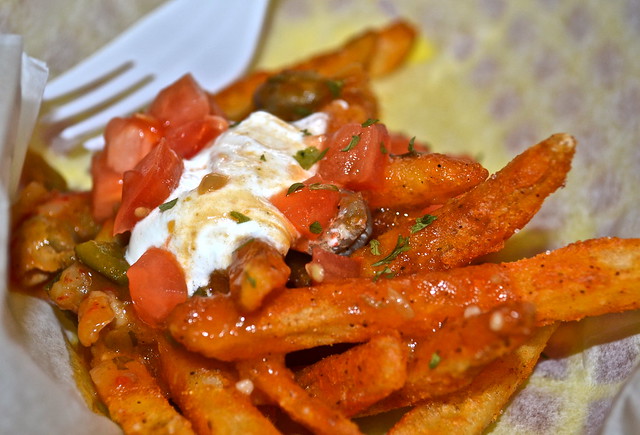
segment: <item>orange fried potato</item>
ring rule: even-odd
[[[302,386],[312,397],[316,397],[333,406],[348,416],[352,416],[402,387],[406,379],[406,363],[408,347],[396,332],[395,334],[375,336],[370,341],[352,348],[341,354],[332,355],[323,359],[316,363],[306,367],[295,374],[296,382]]]
[[[446,322],[444,326],[431,336],[418,340],[409,359],[407,380],[403,388],[365,412],[369,415],[411,405],[425,399],[437,397],[457,390],[469,384],[474,378],[487,364],[514,350],[525,342],[534,331],[533,325],[534,315],[533,307],[529,304],[513,303],[499,306],[484,313],[476,314],[471,310],[462,318]]]
[[[411,209],[428,206],[434,204],[442,204],[449,199],[461,194],[467,191],[481,182],[487,177],[488,171],[479,164],[468,159],[449,156],[436,153],[412,154],[392,157],[384,173],[384,183],[380,189],[373,191],[366,191],[362,194],[372,208],[389,207],[396,209]]]
[[[369,77],[376,77],[384,75],[396,69],[406,58],[415,39],[416,33],[412,26],[402,20],[378,30],[368,30],[353,38],[334,50],[314,56],[306,60],[275,71],[257,71],[233,83],[212,96],[213,101],[226,115],[229,119],[239,120],[247,116],[253,109],[253,96],[256,90],[271,76],[285,70],[312,70],[327,78],[335,78],[344,77],[345,72],[354,67],[364,70]]]
[[[479,434],[497,417],[515,391],[530,375],[547,341],[555,329],[554,324],[538,330],[530,340],[515,351],[493,362],[482,371],[468,387],[440,399],[427,401],[415,407],[404,415],[402,419],[387,433],[390,435],[437,434],[449,433],[462,434]]]
[[[252,311],[258,308],[266,295],[274,289],[282,287],[286,284],[291,271],[285,263],[283,257],[275,247],[261,240],[250,240],[234,252],[229,270],[229,285],[231,297],[235,300],[237,305],[241,311]]]
[[[557,134],[530,148],[515,158],[503,169],[460,197],[452,199],[442,207],[432,212],[438,219],[419,231],[412,233],[410,228],[415,222],[405,222],[379,237],[381,255],[374,255],[368,247],[361,248],[355,255],[363,258],[363,275],[372,276],[383,268],[375,264],[394,249],[399,236],[408,237],[408,250],[399,254],[396,258],[384,265],[388,271],[397,274],[408,274],[420,271],[448,269],[465,265],[481,255],[497,251],[504,246],[504,241],[529,221],[539,209],[545,197],[563,185],[575,150],[575,139],[565,134]]]
[[[389,279],[352,279],[324,284],[313,287],[283,290],[256,312],[241,316],[229,299],[224,297],[194,298],[177,307],[169,317],[168,326],[173,337],[190,349],[211,357],[227,360],[257,357],[273,352],[278,353],[342,342],[364,342],[376,335],[395,329],[408,336],[421,337],[438,328],[443,320],[462,317],[470,305],[484,312],[504,302],[519,301],[534,303],[536,310],[536,326],[558,321],[569,321],[602,314],[640,308],[640,239],[605,238],[576,243],[549,253],[511,263],[470,266],[446,271],[436,271]]]
[[[90,370],[90,374],[100,398],[107,406],[111,418],[122,427],[126,434],[150,434],[161,433],[194,434],[191,425],[168,401],[154,378],[140,361],[122,356],[118,356],[100,362]]]
[[[254,384],[258,388],[281,407],[292,419],[312,430],[313,433],[330,435],[345,434],[359,434],[360,432],[356,425],[339,412],[328,406],[322,401],[309,395],[296,383],[290,370],[284,366],[284,356],[272,356],[256,360],[248,360],[237,363],[238,368],[241,376],[250,379]]]
[[[241,392],[236,387],[237,375],[229,366],[215,360],[207,359],[183,349],[162,339],[159,344],[161,375],[168,385],[172,398],[192,424],[198,434],[242,433],[247,434],[278,434],[279,432],[272,424],[252,403],[249,395]]]

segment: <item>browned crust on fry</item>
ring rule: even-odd
[[[181,415],[168,401],[154,378],[140,361],[134,360],[123,362],[117,362],[122,356],[102,361],[92,368],[90,373],[100,398],[106,404],[111,418],[122,427],[125,433],[132,434],[164,433],[187,434],[193,434],[191,423]]]
[[[486,365],[522,345],[533,332],[534,311],[532,305],[519,303],[511,303],[498,306],[484,313],[470,315],[448,322],[438,331],[431,336],[419,340],[413,345],[414,349],[409,359],[407,381],[403,388],[370,408],[364,415],[370,415],[412,405],[424,399],[439,397],[460,389],[472,382],[475,377]]]
[[[305,368],[295,374],[296,381],[312,396],[320,399],[338,409],[348,416],[352,416],[402,387],[406,379],[406,367],[408,347],[397,333],[373,337],[369,342],[355,347],[341,354],[329,356],[320,361]]]
[[[576,320],[585,316],[640,308],[640,239],[619,239],[611,238],[586,241],[529,259],[501,265],[489,263],[444,271],[430,272],[399,278],[377,280],[353,279],[305,288],[284,290],[257,312],[241,317],[229,299],[221,297],[193,298],[175,309],[168,322],[169,330],[175,338],[189,348],[209,356],[229,360],[255,357],[270,352],[283,352],[341,342],[364,342],[373,336],[395,329],[408,336],[421,337],[440,327],[442,320],[463,317],[466,306],[475,305],[483,312],[505,301],[533,302],[536,307],[536,324],[541,325],[556,321]]]
[[[284,364],[284,356],[278,356],[266,357],[259,360],[248,360],[237,363],[241,376],[252,380],[255,386],[287,412],[292,419],[304,425],[315,433],[328,435],[341,434],[360,434],[358,427],[338,411],[328,406],[320,400],[309,395],[294,381],[293,374]]]
[[[364,197],[372,208],[388,207],[396,209],[412,209],[437,204],[442,204],[448,200],[467,191],[481,182],[487,177],[488,171],[478,163],[465,158],[454,157],[436,153],[393,156],[384,171],[384,182],[379,190],[362,192]]]
[[[410,249],[385,266],[397,274],[404,275],[420,271],[448,269],[465,265],[482,255],[498,251],[515,231],[521,228],[534,216],[547,196],[563,185],[575,150],[576,140],[567,134],[557,134],[530,148],[515,158],[503,169],[460,197],[451,200],[433,213],[438,219],[430,225],[415,234],[410,233],[411,223],[405,222],[379,237],[381,253],[392,252],[399,235],[410,236]],[[372,276],[378,268],[372,266],[380,257],[373,254],[366,246],[353,255],[363,257],[363,276]]]
[[[235,386],[238,378],[232,367],[218,361],[203,358],[199,355],[184,350],[161,339],[159,346],[161,373],[170,390],[172,398],[192,424],[196,433],[201,435],[226,433],[265,434],[275,435],[280,433],[273,425],[252,403],[249,396],[240,392]]]
[[[555,328],[554,324],[541,329],[525,344],[512,353],[488,365],[474,380],[468,387],[437,400],[427,401],[409,411],[387,434],[391,435],[436,434],[448,433],[465,434],[479,434],[496,418],[514,393],[531,374],[540,355]]]

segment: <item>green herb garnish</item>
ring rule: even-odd
[[[372,264],[373,267],[375,267],[390,263],[393,260],[399,255],[404,252],[408,251],[410,249],[409,242],[409,237],[404,237],[401,235],[399,235],[397,240],[396,245],[392,251],[392,252],[382,259]]]
[[[385,147],[384,142],[381,141],[380,144],[380,150],[382,154],[387,154],[388,152],[387,148]]]
[[[315,163],[322,159],[327,152],[328,148],[321,151],[317,148],[312,146],[299,151],[294,155],[294,159],[298,162],[303,169],[307,170],[311,168]]]
[[[302,132],[301,133],[305,136],[311,136],[312,134],[308,129],[304,129],[300,131]]]
[[[416,219],[416,223],[412,226],[410,230],[412,234],[418,232],[432,223],[437,219],[437,217],[429,214],[425,214],[425,215]]]
[[[388,267],[383,268],[385,269],[375,272],[375,273],[373,277],[373,281],[376,282],[379,278],[383,277],[389,279],[393,278],[395,276],[395,272],[394,272]]]
[[[163,212],[172,208],[175,206],[178,200],[178,198],[174,198],[174,199],[164,203],[158,206],[158,207],[161,212]]]
[[[431,369],[435,369],[439,364],[441,360],[441,358],[437,352],[434,352],[429,363],[429,368]]]
[[[414,146],[415,140],[415,136],[411,138],[408,144],[408,152],[412,154],[415,154],[416,152]]]
[[[370,251],[372,255],[381,255],[380,248],[380,242],[376,239],[372,239],[369,243],[370,247]]]
[[[237,211],[232,211],[229,213],[232,218],[237,221],[238,225],[239,224],[252,220],[249,217]]]
[[[344,80],[327,80],[327,85],[333,97],[336,98],[340,97],[344,84]]]
[[[289,188],[286,195],[288,196],[289,195],[303,188],[304,188],[305,185],[302,183],[299,182],[292,184]]]
[[[317,221],[315,221],[309,226],[309,230],[314,234],[319,234],[323,232],[322,225]]]
[[[347,152],[351,150],[359,143],[360,139],[360,135],[353,135],[348,145],[344,148],[339,151],[343,151],[341,152]]]
[[[265,162],[267,161],[265,156],[263,153],[260,157],[260,160],[264,162]]]
[[[253,288],[255,288],[257,283],[255,279],[252,276],[245,272],[245,277],[246,279]]]
[[[362,127],[366,127],[365,128],[377,123],[380,120],[376,119],[368,118],[365,122],[361,124]]]

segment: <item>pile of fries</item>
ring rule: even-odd
[[[274,433],[307,431],[326,434],[361,433],[355,419],[404,408],[408,409],[389,433],[481,433],[499,414],[530,374],[558,322],[640,308],[640,239],[605,238],[578,242],[560,249],[510,263],[474,263],[484,255],[499,251],[507,240],[535,215],[545,198],[563,185],[577,142],[568,134],[556,134],[526,150],[491,177],[477,162],[409,149],[407,155],[392,157],[382,190],[364,193],[373,210],[375,247],[371,243],[350,254],[362,264],[361,276],[293,288],[275,288],[249,313],[226,295],[194,296],[174,309],[162,330],[139,321],[123,285],[116,285],[73,258],[58,261],[62,252],[73,251],[73,241],[59,241],[54,251],[37,251],[41,233],[35,229],[74,216],[75,228],[86,228],[94,240],[114,240],[109,221],[96,230],[81,219],[90,215],[87,194],[74,197],[72,211],[64,210],[51,188],[37,182],[28,183],[14,207],[12,253],[14,278],[19,284],[45,289],[53,304],[77,314],[79,342],[90,348],[90,375],[111,418],[128,433]],[[403,63],[416,37],[414,29],[403,21],[378,30],[370,30],[346,42],[343,46],[285,69],[297,71],[309,70],[344,83],[342,97],[349,105],[332,102],[322,109],[330,115],[329,132],[348,122],[364,122],[379,115],[368,81],[393,71]],[[280,71],[258,71],[210,97],[231,121],[240,121],[253,111],[255,90]]]

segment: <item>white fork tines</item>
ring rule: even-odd
[[[95,149],[104,146],[100,132],[111,118],[130,114],[150,102],[157,92],[185,74],[190,73],[207,90],[213,92],[228,84],[248,67],[258,42],[268,6],[268,0],[171,0],[155,10],[97,52],[48,84],[45,90],[42,123],[46,125],[46,133],[55,150],[66,151],[83,142],[88,149]]]

